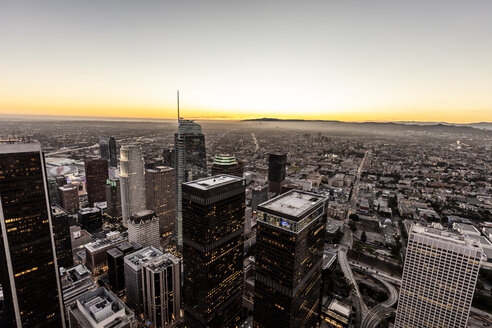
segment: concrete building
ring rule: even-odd
[[[142,247],[139,243],[124,242],[113,248],[109,249],[107,252],[108,274],[109,284],[112,290],[117,293],[121,292],[125,287],[124,260],[125,256],[141,249]]]
[[[100,239],[85,245],[84,246],[86,254],[86,265],[89,270],[94,274],[101,270],[107,270],[107,257],[106,252],[110,249],[115,247],[124,242],[128,242],[128,233],[123,233],[115,232],[117,231],[108,233],[104,239]]]
[[[60,202],[61,207],[70,213],[77,211],[79,208],[79,198],[77,186],[72,184],[67,184],[60,187],[58,187]]]
[[[154,212],[149,210],[145,210],[132,215],[128,221],[128,233],[129,241],[138,243],[144,247],[151,246],[156,248],[160,248],[159,220],[156,216]]]
[[[150,169],[146,170],[145,180],[146,182],[146,201],[147,209],[154,211],[159,219],[159,234],[164,237],[171,235],[173,231],[176,217],[176,209],[175,190],[176,186],[175,179],[175,170],[170,167],[159,166],[154,169]]]
[[[91,278],[91,273],[85,266],[81,265],[76,266],[71,268],[66,268],[60,267],[60,276],[62,288],[63,300],[65,311],[65,318],[68,324],[69,314],[69,310],[70,306],[74,304],[78,298],[89,293],[97,288],[96,284]]]
[[[143,312],[146,319],[151,322],[151,327],[156,328],[170,328],[175,326],[182,317],[181,302],[181,272],[182,267],[181,260],[177,257],[169,253],[165,253],[144,264],[142,269],[143,289]]]
[[[454,328],[466,328],[482,256],[482,249],[478,241],[441,230],[413,225],[410,230],[401,286],[395,323],[396,328],[418,327],[439,328],[443,327]]]
[[[160,250],[149,246],[128,255],[124,257],[125,284],[127,293],[127,304],[131,307],[138,313],[143,313],[143,294],[142,271],[142,266],[146,263],[163,254]]]
[[[328,198],[307,192],[294,190],[272,199],[258,206],[256,253],[254,312],[254,327],[258,328],[281,327],[291,328],[302,327],[316,327],[319,318],[321,279],[323,257],[325,222],[325,206]]]
[[[111,292],[102,287],[97,289],[78,298],[75,304],[72,305],[69,310],[69,320],[71,328],[137,328],[137,322],[134,313],[119,299]]]
[[[144,170],[144,162],[141,145],[136,144],[127,145],[121,146],[120,151],[120,174],[119,174],[121,195],[122,213],[123,225],[127,227],[127,221],[131,215],[146,209]]]

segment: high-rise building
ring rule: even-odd
[[[101,287],[78,298],[75,303],[69,308],[69,320],[71,328],[137,328],[137,322],[134,313],[115,295],[103,287]]]
[[[94,203],[106,201],[106,182],[108,179],[108,164],[107,160],[103,159],[85,160],[85,167],[86,181],[87,191],[89,206],[94,206]]]
[[[84,208],[78,211],[78,221],[82,228],[92,234],[101,230],[102,228],[102,218],[101,209],[94,207],[90,207],[88,208]]]
[[[127,304],[138,313],[143,313],[143,293],[142,270],[142,265],[163,254],[160,250],[149,246],[132,253],[124,257],[125,284],[127,293]]]
[[[101,158],[107,160],[110,167],[117,167],[117,152],[115,139],[112,137],[103,137],[105,138],[100,138],[100,152]]]
[[[173,168],[160,166],[153,169],[148,169],[145,175],[146,187],[145,185],[147,209],[154,211],[159,219],[159,232],[161,236],[167,236],[171,234],[174,228],[174,223],[176,216],[175,187],[175,172]]]
[[[110,216],[115,219],[120,219],[122,216],[121,193],[120,186],[120,182],[118,178],[108,179],[106,182],[106,196],[107,208],[106,213]]]
[[[48,180],[48,190],[50,202],[50,204],[57,205],[61,204],[60,203],[60,196],[59,194],[57,182],[55,177],[49,177]]]
[[[259,205],[264,202],[268,200],[268,186],[266,185],[259,185],[251,189],[252,190],[251,205],[253,211],[256,211],[258,206]]]
[[[175,154],[175,149],[173,148],[163,149],[163,165],[170,167],[175,168],[176,161]]]
[[[220,175],[189,182],[183,184],[183,249],[184,283],[183,296],[185,315],[185,326],[192,328],[235,327],[238,323],[242,306],[244,233],[245,193],[245,185],[244,180],[234,176]]]
[[[52,216],[53,232],[54,236],[58,267],[62,267],[69,268],[73,266],[73,258],[71,241],[69,220],[67,213],[60,207],[51,205],[52,212]]]
[[[137,213],[131,216],[128,221],[128,233],[129,241],[138,243],[144,247],[149,246],[159,248],[160,244],[159,223],[159,219],[155,215],[155,213],[149,210],[145,210]]]
[[[79,198],[78,193],[77,186],[72,184],[66,184],[58,188],[60,200],[60,204],[63,209],[70,213],[77,211],[79,207]]]
[[[146,209],[144,170],[144,163],[141,146],[136,144],[126,145],[120,147],[120,173],[119,177],[120,181],[123,226],[127,226],[127,221],[131,215]]]
[[[254,311],[254,328],[279,327],[293,328],[300,327],[316,327],[319,316],[322,265],[323,259],[325,211],[326,198],[315,194],[301,191],[291,191],[258,205],[255,280]]]
[[[107,252],[108,250],[116,247],[120,244],[128,241],[128,236],[126,232],[121,234],[116,231],[108,233],[104,239],[99,239],[93,242],[87,244],[83,246],[85,250],[86,256],[86,265],[89,270],[94,274],[98,273],[98,271],[107,269]]]
[[[5,327],[65,327],[61,289],[57,263],[55,242],[52,230],[52,225],[51,211],[48,198],[47,182],[44,159],[40,145],[35,143],[1,143],[0,148],[0,282],[3,288],[4,299],[0,326]]]
[[[433,228],[414,225],[410,230],[396,317],[395,322],[395,328],[421,327],[432,328],[444,327],[453,328],[466,328],[482,256],[482,249],[479,242],[474,239]]]
[[[156,328],[173,328],[181,317],[181,260],[177,257],[169,253],[165,253],[144,264],[142,269],[143,289],[143,311],[144,315],[151,323],[151,327]]]
[[[125,288],[124,260],[125,256],[143,248],[139,243],[124,242],[113,248],[107,251],[108,274],[109,284],[113,291],[118,293]]]
[[[176,177],[176,201],[177,207],[175,229],[175,233],[178,245],[182,246],[183,241],[182,222],[182,183],[202,178],[207,176],[205,138],[200,125],[190,120],[179,119],[178,126],[178,133],[174,134],[175,144],[175,149],[176,163],[175,167]]]
[[[236,176],[242,178],[243,176],[244,165],[243,162],[236,160],[235,156],[223,154],[221,155],[217,155],[214,157],[213,164],[211,170],[211,176],[222,174],[227,174]]]
[[[269,156],[268,184],[268,191],[273,193],[280,194],[281,192],[282,183],[284,182],[286,174],[286,167],[287,155],[284,153],[270,153]]]

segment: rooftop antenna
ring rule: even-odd
[[[180,119],[179,108],[179,90],[177,90],[177,102],[178,118],[178,124]]]

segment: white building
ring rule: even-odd
[[[126,225],[128,219],[131,215],[146,209],[145,187],[144,170],[144,161],[141,146],[137,144],[121,145],[120,152],[120,173],[119,177],[120,181],[122,211],[123,225]]]
[[[178,323],[182,316],[181,301],[181,271],[182,263],[179,258],[169,253],[165,253],[144,264],[142,269],[143,289],[143,312],[145,316],[151,323],[151,327],[160,328],[169,328],[173,327]]]
[[[461,236],[441,230],[414,225],[410,230],[395,324],[395,328],[425,327],[430,328],[466,328],[482,256],[482,249],[479,242],[465,236]]]
[[[157,248],[159,248],[160,243],[159,220],[155,213],[149,210],[145,210],[137,213],[131,216],[127,222],[128,226],[128,234],[129,242],[136,242],[143,246],[143,247],[150,246]]]

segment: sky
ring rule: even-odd
[[[59,115],[114,117],[176,118],[176,89],[180,90],[181,117],[200,119],[238,119],[264,117],[341,120],[348,121],[441,121],[466,123],[492,120],[492,0],[397,0],[227,1],[205,0],[154,1],[118,0],[42,1],[0,0],[0,114]]]

